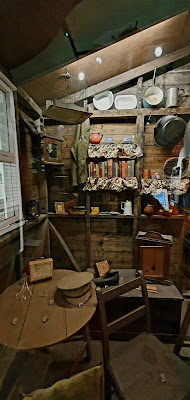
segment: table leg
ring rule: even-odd
[[[90,336],[89,327],[88,323],[84,326],[83,330],[83,334],[84,340],[87,344],[86,349],[87,356],[87,360],[89,363],[92,359],[92,349]]]

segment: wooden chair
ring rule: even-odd
[[[139,276],[135,279],[121,285],[102,290],[98,287],[97,292],[101,319],[103,355],[104,360],[105,380],[106,399],[110,399],[111,387],[113,387],[119,399],[136,400],[177,400],[186,399],[183,396],[190,392],[190,369],[185,363],[172,353],[170,349],[159,341],[155,336],[150,333],[151,329],[149,303],[145,281],[142,271],[139,271]],[[109,301],[134,289],[141,286],[142,294],[142,305],[133,310],[108,323],[105,303],[109,307]],[[128,342],[109,342],[109,336],[118,330],[142,316],[146,317],[146,332],[141,333],[136,337]]]
[[[188,329],[190,325],[190,302],[189,302],[184,318],[181,326],[179,336],[175,344],[174,349],[174,354],[179,355],[180,351],[182,347],[190,347],[190,340],[189,336],[188,338],[186,337]]]

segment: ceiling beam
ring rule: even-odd
[[[26,104],[36,112],[37,116],[36,118],[38,118],[42,116],[42,111],[41,109],[35,102],[22,87],[18,87],[17,90],[18,94],[25,100]]]
[[[159,58],[155,58],[155,59],[149,62],[139,66],[135,68],[113,77],[97,84],[87,88],[85,91],[83,90],[76,93],[76,97],[82,100],[93,96],[106,90],[109,90],[117,87],[123,84],[141,76],[154,70],[155,67],[159,68],[176,61],[184,58],[190,55],[190,45],[165,55]],[[64,98],[64,100],[67,101],[67,97]]]

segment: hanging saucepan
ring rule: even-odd
[[[186,124],[184,120],[176,115],[168,115],[159,119],[156,124],[154,128],[154,137],[157,144],[158,145],[162,147],[166,147],[168,146],[172,148],[175,145],[184,137],[186,126]]]
[[[144,96],[142,100],[142,104],[144,108],[152,108],[157,107],[160,105],[161,105],[163,98],[163,92],[161,88],[157,86],[155,86],[156,67],[155,66],[153,77],[153,85],[147,88],[144,93]]]

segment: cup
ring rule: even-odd
[[[132,216],[132,202],[129,200],[124,201],[126,202],[121,202],[121,209],[123,210],[123,214],[126,215],[130,216],[131,214]]]

